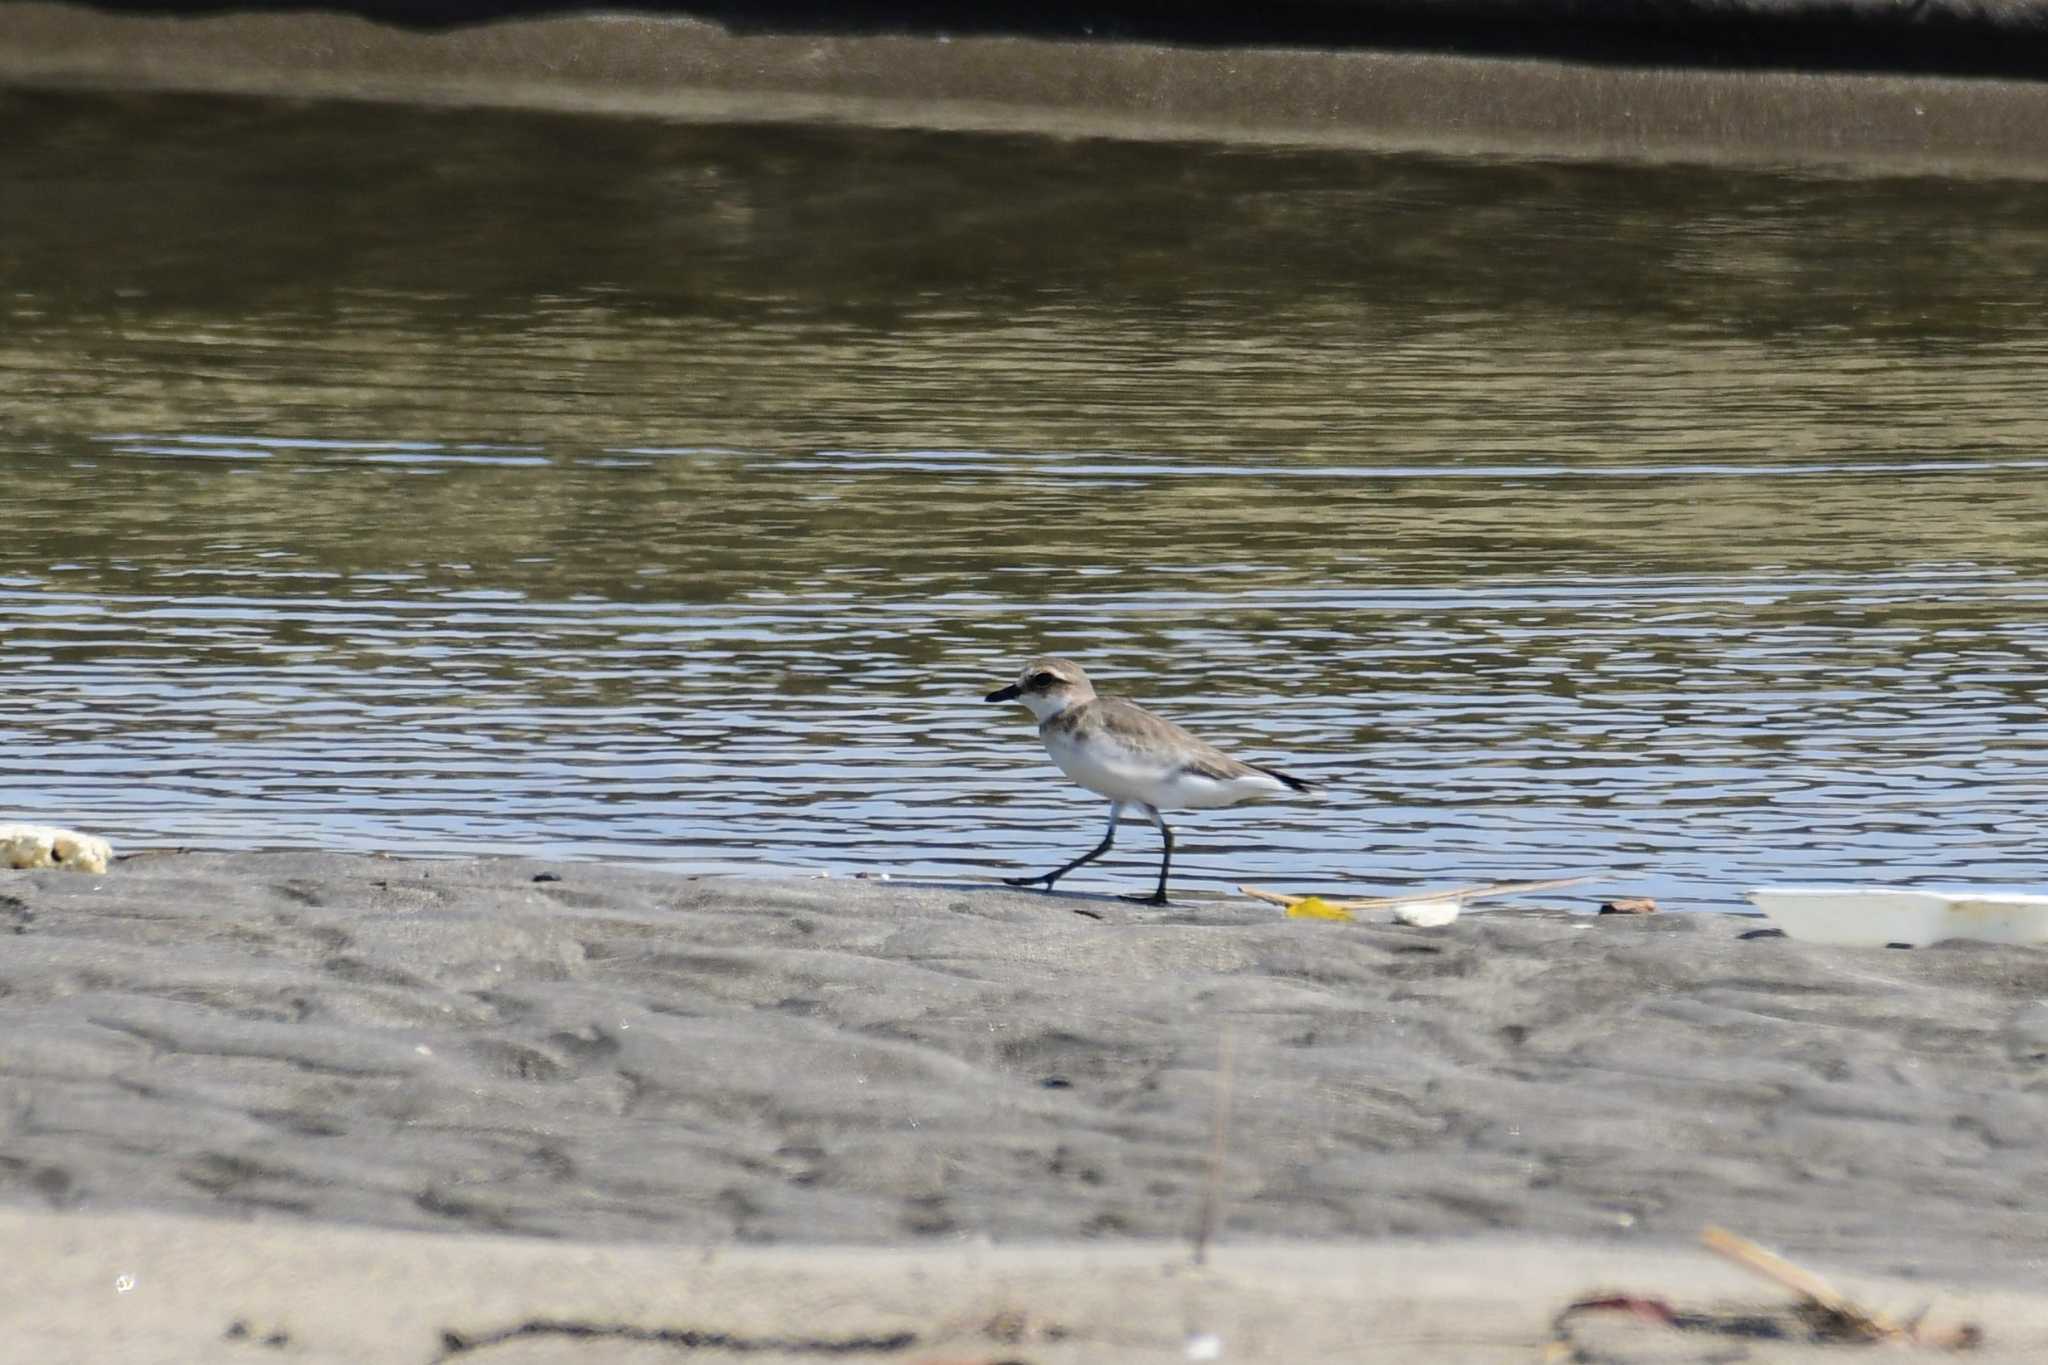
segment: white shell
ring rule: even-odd
[[[1462,903],[1454,899],[1434,899],[1406,902],[1395,907],[1394,916],[1397,922],[1418,927],[1440,927],[1452,923],[1459,915]]]
[[[104,873],[112,856],[111,846],[105,840],[95,836],[57,827],[0,823],[0,867],[15,869],[32,869],[56,867],[95,873]]]

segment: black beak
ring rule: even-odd
[[[1006,687],[990,693],[985,698],[985,702],[1005,702],[1017,699],[1021,694],[1021,687],[1015,683]]]

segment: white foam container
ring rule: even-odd
[[[1957,938],[2012,944],[2048,943],[2048,894],[1974,890],[1940,890],[1873,887],[1773,886],[1751,889],[1746,895],[1787,937],[1807,941],[1851,946],[1924,945]]]

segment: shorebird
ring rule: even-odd
[[[1276,770],[1244,763],[1124,698],[1098,696],[1082,668],[1067,660],[1042,656],[1027,663],[1015,683],[987,694],[985,702],[1021,701],[1037,717],[1039,734],[1055,764],[1076,783],[1111,800],[1108,828],[1099,846],[1051,872],[1035,876],[1003,879],[1012,886],[1042,885],[1048,892],[1062,876],[1110,851],[1118,822],[1126,805],[1134,805],[1163,835],[1164,848],[1157,887],[1151,895],[1124,898],[1164,906],[1174,839],[1161,811],[1221,807],[1293,792],[1312,792],[1310,783]]]

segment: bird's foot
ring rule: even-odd
[[[1157,891],[1148,895],[1137,895],[1133,894],[1121,895],[1119,899],[1135,903],[1161,907],[1171,904],[1163,891]]]

